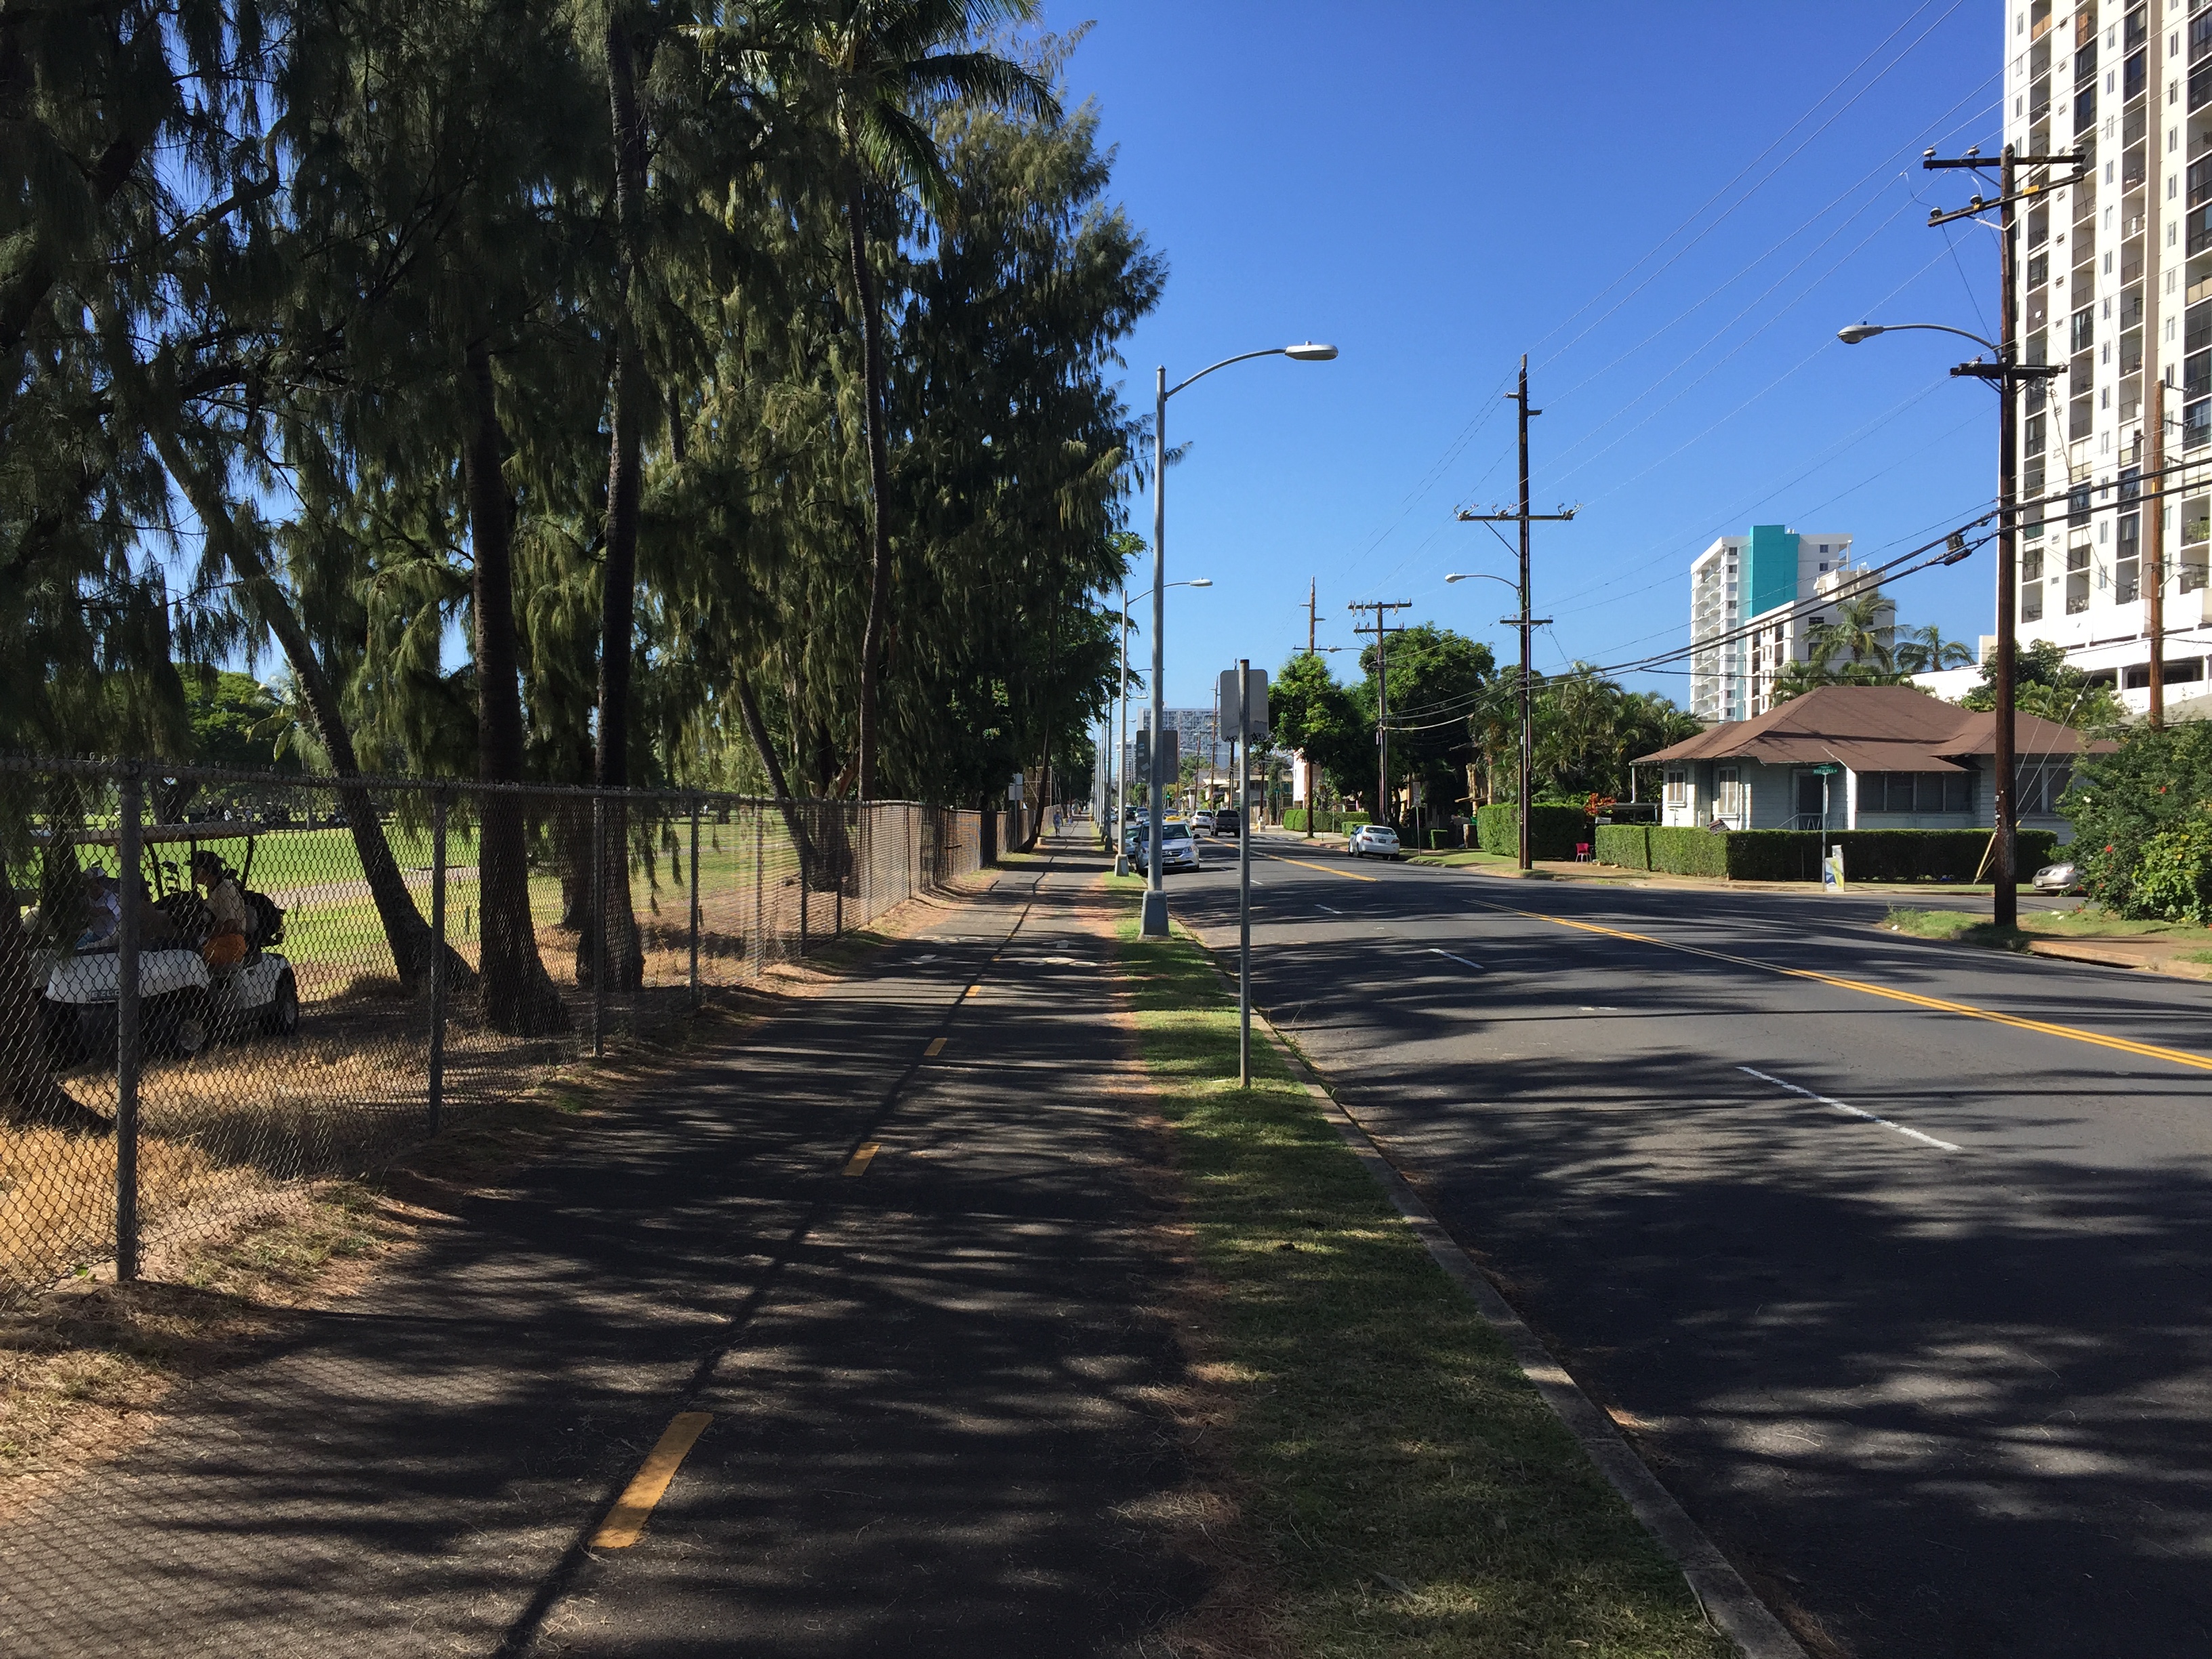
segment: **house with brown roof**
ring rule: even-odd
[[[1995,823],[1992,781],[1995,715],[1952,705],[1909,686],[1820,687],[1747,720],[1718,723],[1695,737],[1638,760],[1662,767],[1662,824],[1755,829],[1988,828]],[[2014,717],[2019,823],[2071,838],[2071,828],[2055,811],[2079,754],[2112,750],[2110,740],[2088,740],[2069,727],[2023,714]]]

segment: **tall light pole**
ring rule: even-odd
[[[1124,583],[1121,609],[1119,701],[1120,704],[1121,744],[1114,754],[1116,793],[1113,832],[1115,857],[1115,874],[1127,876],[1128,861],[1122,824],[1126,817],[1127,798],[1126,769],[1123,759],[1127,745],[1127,633],[1133,625],[1130,612],[1131,598]],[[1168,585],[1206,589],[1212,586],[1212,579],[1201,578]],[[1156,730],[1152,741],[1155,747],[1158,740]],[[1141,592],[1133,597],[1139,599],[1148,596]]]
[[[2024,365],[2017,362],[2016,204],[2058,187],[2048,182],[2015,188],[2017,167],[2080,166],[2082,159],[2075,154],[2019,156],[2008,143],[2001,155],[1998,197],[1986,202],[1978,192],[1964,209],[1930,211],[1931,227],[1996,209],[2000,213],[2001,331],[1999,343],[1949,325],[1921,324],[1875,325],[1863,323],[1838,331],[1838,339],[1851,345],[1885,332],[1921,331],[1957,334],[1989,350],[1996,361],[1955,366],[1952,375],[1982,379],[1990,384],[2000,398],[1999,510],[1996,589],[1995,716],[1993,737],[1993,923],[2005,929],[2017,925],[2015,702],[2016,622],[2016,391],[2025,382],[2064,374],[2066,365]],[[1924,168],[1985,170],[1994,163],[1973,152],[1956,159],[1938,159],[1931,149],[1923,155]],[[2064,185],[2082,182],[2087,173],[2057,182]]]
[[[1152,805],[1147,831],[1147,887],[1141,910],[1140,933],[1145,938],[1166,939],[1170,932],[1162,864],[1163,745],[1160,739],[1164,723],[1164,638],[1165,575],[1164,521],[1165,425],[1168,399],[1206,375],[1232,364],[1261,357],[1279,356],[1302,362],[1331,361],[1339,355],[1335,346],[1310,342],[1245,353],[1218,362],[1170,388],[1164,364],[1156,370],[1154,563],[1152,711],[1152,741],[1149,750],[1148,793]]]

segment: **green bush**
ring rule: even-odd
[[[1646,830],[1650,869],[1668,873],[1725,878],[1729,875],[1727,843],[1730,836],[1693,827],[1651,827]]]
[[[1599,862],[1623,868],[1646,870],[1652,868],[1650,837],[1651,826],[1638,824],[1599,824],[1595,830],[1595,857]]]
[[[2131,880],[2131,915],[2212,926],[2212,817],[2201,811],[2151,836],[2144,842]]]
[[[1987,830],[1753,830],[1717,832],[1690,828],[1652,828],[1648,832],[1649,865],[1638,866],[1671,873],[1761,881],[1817,881],[1823,849],[1833,846],[1843,849],[1845,878],[1856,881],[1972,881],[1979,870],[1990,837]],[[2017,864],[2023,875],[2049,861],[2056,848],[2056,834],[2045,830],[2017,831]],[[1633,826],[1601,827],[1598,856],[1606,862],[1620,862],[1605,850],[1625,838],[1607,839],[1608,830],[1633,830]]]
[[[2163,728],[2136,727],[2126,733],[2113,753],[2083,757],[2077,762],[2074,786],[2059,802],[2059,810],[2075,827],[2075,854],[2087,895],[2122,916],[2142,918],[2153,915],[2138,902],[2135,888],[2151,842],[2201,816],[2201,809],[2212,799],[2212,721],[2187,721]]]
[[[1590,842],[1592,821],[1585,806],[1538,803],[1533,809],[1530,822],[1532,858],[1538,860],[1569,860],[1574,858],[1577,844]],[[1518,807],[1510,803],[1481,807],[1476,814],[1476,843],[1482,851],[1517,858],[1519,848]]]

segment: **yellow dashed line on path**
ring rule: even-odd
[[[636,1543],[652,1511],[659,1502],[685,1456],[711,1419],[710,1413],[687,1412],[676,1414],[591,1540],[592,1548],[622,1549]]]
[[[970,998],[979,995],[982,988],[980,984],[969,986],[964,994]]]
[[[878,1143],[867,1143],[861,1146],[851,1157],[842,1173],[847,1177],[864,1175],[879,1149]]]
[[[935,1057],[942,1052],[946,1043],[946,1039],[941,1036],[933,1040],[928,1045],[925,1052],[925,1058]]]
[[[2059,1024],[2030,1019],[1978,1006],[1802,969],[1784,966],[1601,926],[1478,901],[1486,908],[1532,916],[1559,926],[1814,981],[1882,999],[2078,1042],[2192,1068],[2212,1071],[2212,1057]]]

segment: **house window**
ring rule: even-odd
[[[1956,814],[1969,811],[1970,776],[1962,771],[1945,774],[1893,772],[1862,775],[1860,787],[1860,811],[1896,814]]]
[[[1722,766],[1716,769],[1717,815],[1740,826],[1744,809],[1739,769],[1734,766]]]
[[[1688,803],[1687,774],[1686,769],[1669,769],[1665,774],[1665,805],[1671,809],[1686,807]]]

